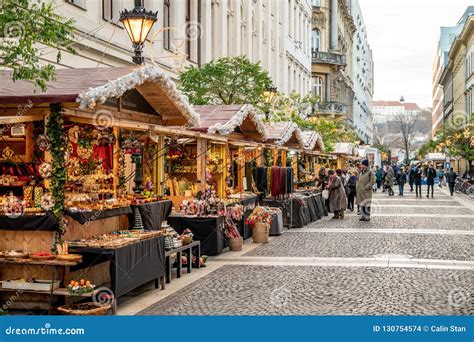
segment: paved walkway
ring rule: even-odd
[[[450,196],[443,190],[435,189],[435,199],[416,199],[413,193],[392,197],[379,193],[375,195],[372,221],[368,223],[360,222],[354,213],[349,213],[344,220],[322,219],[302,229],[285,230],[283,236],[271,238],[270,244],[259,245],[247,241],[242,252],[227,252],[210,260],[207,268],[174,280],[165,291],[154,290],[149,287],[140,289],[126,298],[119,307],[119,314],[158,315],[446,315],[474,315],[473,284],[474,261],[471,254],[474,237],[474,202],[460,195]]]

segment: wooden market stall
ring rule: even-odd
[[[170,213],[172,204],[163,198],[165,135],[198,139],[202,135],[186,128],[200,125],[200,118],[165,73],[153,66],[135,68],[79,69],[58,69],[55,81],[47,83],[47,90],[43,92],[29,82],[22,81],[12,82],[10,72],[4,71],[0,78],[3,88],[0,97],[0,111],[2,128],[2,173],[1,204],[6,214],[0,217],[1,279],[27,281],[34,278],[51,280],[50,291],[36,291],[33,298],[27,291],[15,300],[14,306],[40,309],[45,308],[44,295],[49,294],[49,308],[52,298],[69,292],[56,287],[65,285],[64,280],[87,278],[97,285],[108,284],[117,297],[148,281],[164,277],[164,244],[159,232],[120,233],[130,227],[154,230],[160,229],[162,220]],[[64,247],[61,241],[68,241],[70,249],[82,255],[82,260],[62,262],[50,251]],[[125,263],[129,253],[134,253],[137,249],[153,251],[131,269],[121,269],[118,260]],[[8,299],[5,282],[2,287],[2,299]],[[129,273],[125,281],[124,272]]]
[[[307,187],[314,186],[314,175],[317,175],[319,171],[320,165],[317,157],[319,153],[324,152],[324,146],[322,138],[317,132],[313,131],[302,131],[302,135],[304,142],[304,151],[301,156],[300,161],[298,172],[299,172],[298,177],[300,187]]]
[[[334,151],[330,154],[336,156],[337,160],[336,165],[335,165],[337,169],[342,169],[348,165],[349,161],[354,161],[359,159],[357,146],[353,143],[336,143],[334,147]]]

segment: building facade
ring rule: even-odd
[[[372,103],[374,88],[374,67],[372,51],[368,43],[367,32],[362,13],[358,0],[353,0],[351,13],[356,26],[356,30],[354,38],[352,58],[352,63],[353,67],[352,76],[354,83],[353,118],[353,122],[354,128],[364,142],[370,145],[373,141],[373,122]]]
[[[403,103],[399,101],[373,101],[372,108],[374,117],[373,121],[375,125],[384,124],[391,121],[395,121],[397,116],[401,115],[405,116],[406,115],[416,117],[422,114],[422,109],[415,103]]]
[[[433,121],[433,124],[438,130],[447,124],[456,128],[461,128],[464,124],[468,122],[470,116],[474,111],[474,91],[472,90],[474,85],[474,68],[473,64],[474,56],[474,6],[470,6],[466,11],[458,23],[455,38],[452,42],[448,51],[445,55],[445,65],[439,79],[438,84],[443,90],[442,120]]]
[[[219,57],[244,55],[254,62],[260,61],[262,66],[267,70],[279,91],[286,93],[297,92],[304,96],[311,91],[311,0],[292,0],[284,1],[262,0],[142,0],[142,4],[147,10],[158,11],[158,19],[149,35],[144,54],[148,63],[154,63],[168,73],[172,78],[177,79],[186,65],[199,66]],[[132,66],[131,58],[133,52],[129,38],[119,21],[119,13],[124,9],[133,9],[134,0],[55,0],[58,13],[75,20],[78,55],[63,54],[63,58],[59,67],[69,68],[88,67]],[[54,53],[45,53],[41,57],[46,61],[54,63]]]
[[[313,114],[319,117],[326,117],[344,119],[351,124],[364,142],[372,143],[371,105],[373,90],[373,67],[372,52],[367,42],[367,35],[360,8],[357,0],[313,0],[312,29],[311,37],[312,55],[312,71],[313,95],[320,97]]]

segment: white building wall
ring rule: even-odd
[[[356,31],[354,37],[352,59],[352,77],[354,84],[353,124],[356,131],[363,140],[369,144],[373,142],[372,90],[373,74],[372,75],[373,65],[372,53],[367,38],[367,33],[361,9],[358,0],[353,0],[351,12],[356,27]]]
[[[171,52],[164,48],[164,34],[162,30],[164,23],[164,0],[144,0],[145,8],[149,10],[158,11],[158,19],[149,38],[154,40],[148,43],[144,53],[147,58],[147,64],[153,62],[167,72],[172,78],[177,79],[184,66],[202,64],[221,57],[245,55],[254,62],[260,61],[262,66],[268,71],[279,91],[288,93],[294,91],[304,96],[309,92],[311,76],[310,40],[311,4],[309,0],[191,0],[192,11],[191,28],[201,28],[200,39],[191,39],[191,58],[172,56],[174,51],[186,53],[185,37],[187,0],[170,0],[170,24],[173,28],[170,32]],[[63,53],[63,59],[58,67],[65,68],[132,66],[133,51],[127,34],[118,22],[119,12],[125,8],[132,9],[134,5],[134,0],[113,0],[114,21],[104,20],[102,12],[103,0],[82,0],[83,9],[64,0],[53,0],[56,4],[58,13],[68,18],[74,19],[79,43],[75,46],[78,52],[77,56]],[[46,49],[42,60],[54,63],[54,51]],[[197,15],[198,2],[201,6],[200,24]],[[288,66],[292,71],[289,79]],[[198,46],[200,46],[200,56],[198,56]]]

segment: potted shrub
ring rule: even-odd
[[[267,211],[262,207],[256,207],[252,213],[249,216],[246,221],[246,223],[252,226],[252,235],[254,243],[268,243],[270,227],[272,215],[271,212]]]

